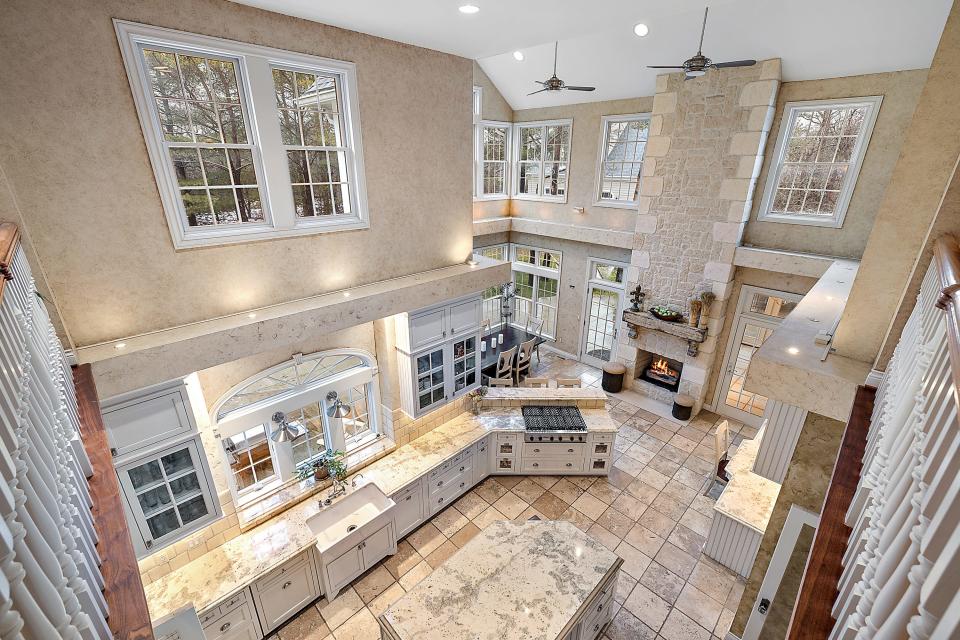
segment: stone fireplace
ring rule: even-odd
[[[716,298],[696,328],[685,322],[665,323],[645,311],[625,313],[622,338],[616,359],[627,366],[626,383],[636,391],[662,403],[671,403],[677,392],[694,397],[694,414],[704,405],[709,371],[719,362],[717,338],[721,333],[735,270],[733,258],[749,216],[764,149],[771,126],[780,78],[780,60],[771,58],[749,67],[709,70],[704,76],[685,82],[682,72],[658,76],[646,149],[631,264],[627,272],[627,289],[642,286],[647,307],[661,303],[688,312],[690,299],[710,291]],[[650,366],[658,357],[666,361],[667,374],[661,378],[650,375]]]
[[[676,394],[679,389],[683,366],[682,362],[665,356],[640,349],[638,349],[635,371],[638,379],[667,390],[668,392]]]

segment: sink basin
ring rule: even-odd
[[[367,484],[337,499],[329,506],[307,520],[306,524],[316,538],[316,545],[321,554],[335,554],[348,548],[365,537],[387,520],[393,518],[394,501],[388,497],[374,484]]]

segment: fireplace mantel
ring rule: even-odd
[[[693,327],[684,322],[670,322],[658,319],[646,311],[633,311],[628,309],[623,312],[623,320],[634,330],[649,330],[661,332],[687,341],[688,345],[687,354],[692,357],[697,357],[699,344],[705,341],[708,329]]]

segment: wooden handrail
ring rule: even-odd
[[[953,381],[954,400],[960,408],[960,360],[960,245],[953,235],[945,235],[937,239],[934,246],[934,257],[940,282],[940,294],[936,306],[944,311]]]

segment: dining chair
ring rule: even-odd
[[[556,378],[557,388],[578,388],[582,386],[581,378]]]
[[[542,332],[544,324],[544,319],[531,314],[527,318],[525,329],[527,333],[530,333],[542,339]],[[538,364],[540,363],[539,344],[536,344],[533,349],[536,354]]]
[[[488,386],[493,387],[513,387],[513,382],[512,378],[488,378]]]
[[[524,376],[529,375],[531,367],[533,353],[535,349],[536,338],[531,339],[523,342],[519,345],[519,351],[513,371],[513,377],[518,385]]]
[[[726,467],[729,460],[729,447],[730,443],[729,432],[729,425],[727,420],[723,420],[716,428],[714,443],[715,444],[714,459],[716,465],[714,478],[707,482],[705,495],[709,495],[716,484],[726,485],[730,478],[726,471]]]
[[[525,387],[544,388],[549,388],[549,380],[546,378],[540,378],[528,377],[525,381]]]
[[[504,378],[513,379],[513,363],[518,350],[517,346],[513,347],[500,353],[498,359],[495,371],[494,378]]]

